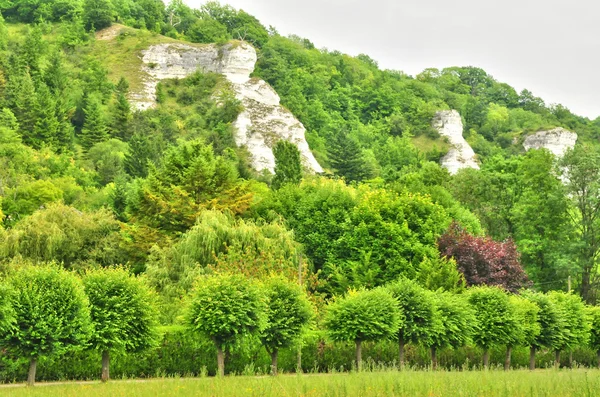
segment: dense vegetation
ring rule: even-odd
[[[596,302],[599,290],[600,215],[600,121],[578,117],[561,105],[548,105],[525,89],[521,93],[472,66],[425,71],[414,78],[398,71],[382,70],[366,55],[352,57],[333,51],[316,49],[307,39],[281,36],[245,12],[210,1],[195,11],[176,0],[165,6],[161,0],[22,0],[0,3],[0,271],[0,363],[29,359],[32,383],[38,359],[50,360],[73,349],[95,348],[102,355],[104,379],[108,379],[110,354],[129,354],[161,346],[156,326],[186,326],[193,335],[210,339],[218,359],[218,374],[224,374],[226,355],[261,343],[271,357],[271,372],[276,374],[278,351],[300,345],[306,328],[319,335],[317,339],[354,342],[357,366],[362,366],[363,343],[392,339],[401,346],[397,362],[404,365],[404,344],[428,348],[434,367],[440,350],[479,346],[487,367],[490,349],[505,349],[508,368],[514,348],[529,347],[533,365],[539,351],[570,352],[585,345],[598,351]],[[275,175],[257,173],[250,166],[248,150],[235,146],[232,123],[243,109],[223,75],[197,72],[186,78],[160,82],[155,108],[135,111],[128,99],[143,85],[137,74],[137,52],[150,44],[179,40],[222,45],[233,39],[252,43],[260,55],[254,75],[269,82],[282,98],[282,103],[307,127],[307,140],[326,173],[316,176],[303,172],[297,147],[284,141],[274,143]],[[436,110],[457,109],[465,121],[467,138],[481,161],[481,170],[463,170],[453,177],[436,163],[449,146],[430,125]],[[579,133],[579,144],[561,160],[544,150],[523,151],[521,144],[528,132],[560,126]],[[48,302],[34,309],[52,312],[58,318],[39,330],[57,336],[57,341],[38,346],[19,333],[32,317],[22,300]],[[95,32],[114,23],[122,24],[112,42],[96,39]],[[73,341],[60,339],[63,314],[71,319]],[[53,283],[67,285],[54,302],[47,295],[57,288]],[[131,65],[115,62],[115,54],[130,54]],[[360,328],[348,318],[361,318]],[[116,303],[128,301],[128,311]]]

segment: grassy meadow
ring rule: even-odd
[[[522,370],[504,372],[499,370],[454,372],[406,371],[399,372],[395,371],[304,375],[283,375],[276,378],[264,377],[235,376],[222,378],[167,378],[147,380],[115,380],[103,385],[98,382],[39,384],[33,388],[18,386],[0,387],[0,395],[15,397],[30,396],[59,397],[82,396],[90,397],[101,396],[193,396],[197,397],[220,396],[235,397],[240,396],[272,397],[297,396],[307,397],[314,396],[341,397],[346,396],[425,396],[430,397],[479,396],[483,397],[504,396],[551,396],[555,397],[578,396],[597,396],[600,392],[600,370],[578,369],[574,370],[537,370],[533,372]]]

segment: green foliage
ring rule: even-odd
[[[540,333],[529,343],[537,349],[545,348],[557,349],[561,343],[563,330],[565,326],[564,323],[565,319],[562,317],[559,309],[552,299],[548,295],[529,291],[525,291],[523,295],[524,298],[536,304],[538,308],[537,320],[540,327]]]
[[[89,338],[91,332],[89,303],[80,280],[73,274],[54,266],[42,266],[38,267],[23,267],[10,276],[7,283],[13,288],[12,305],[14,309],[16,321],[7,333],[2,334],[0,344],[13,355],[20,358],[36,359],[42,357],[59,356],[74,349],[81,348]]]
[[[98,99],[94,97],[89,97],[87,100],[86,106],[84,110],[85,117],[81,133],[81,144],[85,150],[89,150],[93,145],[106,141],[108,138],[108,132],[106,122],[104,118],[104,114]]]
[[[82,16],[85,27],[88,30],[100,30],[110,26],[112,23],[114,10],[110,0],[84,0],[83,5],[83,12]]]
[[[511,306],[508,294],[498,287],[473,287],[468,292],[468,300],[474,311],[476,320],[473,335],[473,342],[478,346],[484,349],[488,349],[493,346],[504,345],[509,344],[514,337],[515,330],[517,326],[517,319],[514,308]]]
[[[15,313],[12,304],[13,292],[11,288],[3,282],[0,286],[0,333],[5,335],[13,325],[15,321]]]
[[[436,292],[432,297],[435,308],[435,321],[432,328],[431,336],[423,341],[426,346],[433,347],[440,349],[447,347],[458,348],[466,345],[471,342],[473,334],[475,330],[476,320],[475,314],[471,306],[464,295],[457,295],[446,292]]]
[[[589,346],[596,351],[600,351],[600,307],[596,306],[591,307],[586,308],[587,311],[588,321],[590,325],[590,333]]]
[[[328,151],[328,156],[332,167],[338,175],[342,177],[348,182],[360,182],[373,176],[373,172],[371,172],[363,156],[362,150],[357,141],[347,135],[347,133],[339,132],[331,142]]]
[[[403,313],[403,321],[398,331],[398,338],[404,342],[416,344],[431,345],[431,339],[435,332],[436,314],[433,294],[427,291],[416,282],[405,278],[400,279],[386,286],[386,288],[389,292],[397,301],[399,313]]]
[[[562,320],[560,332],[560,335],[557,339],[557,343],[554,347],[556,351],[564,350],[571,351],[575,348],[586,344],[589,339],[590,326],[585,311],[585,305],[580,297],[572,294],[556,291],[550,291],[548,296],[556,306]]]
[[[273,189],[278,189],[288,183],[295,184],[299,184],[302,178],[302,168],[300,152],[295,144],[284,140],[279,140],[273,149],[273,153],[275,158],[275,175],[272,182]]]
[[[122,268],[112,268],[88,271],[83,278],[85,292],[89,299],[93,332],[90,342],[92,347],[102,352],[107,351],[114,353],[137,352],[154,346],[158,336],[156,328],[156,314],[153,294],[142,279],[132,276]]]
[[[313,315],[313,310],[308,300],[304,291],[298,286],[285,279],[280,276],[273,276],[266,280],[264,287],[264,291],[266,299],[266,325],[261,331],[260,338],[262,343],[269,353],[275,352],[279,349],[289,347],[300,337],[303,330],[308,324]]]
[[[510,304],[512,305],[516,321],[515,324],[515,328],[513,331],[512,340],[507,343],[511,347],[519,345],[526,346],[531,346],[536,342],[541,333],[541,325],[538,317],[539,315],[540,309],[536,303],[527,299],[514,295],[510,297]]]
[[[191,331],[202,334],[213,341],[218,348],[225,349],[231,349],[239,343],[241,338],[258,333],[265,325],[264,311],[265,303],[259,287],[252,281],[240,275],[218,274],[211,276],[199,277],[190,298],[189,306],[186,313],[185,322]]]
[[[396,300],[383,288],[377,288],[372,290],[349,291],[346,296],[338,298],[327,306],[324,324],[331,338],[337,341],[375,341],[393,338],[397,333],[399,327],[402,323],[402,315],[398,308]]]
[[[452,258],[440,257],[429,258],[425,257],[419,266],[418,279],[419,283],[427,289],[432,291],[441,290],[455,293],[460,292],[466,287],[466,283],[462,274],[457,268],[456,262]]]
[[[55,261],[67,268],[79,268],[93,266],[100,264],[106,266],[120,262],[120,245],[119,224],[107,210],[103,210],[92,212],[82,212],[74,208],[60,204],[50,204],[44,209],[38,211],[9,230],[1,241],[2,255],[5,259],[20,257],[36,262],[42,262]]]
[[[109,140],[102,142],[96,144],[89,149],[87,156],[96,172],[101,185],[105,185],[115,180],[120,175],[124,173],[124,162],[129,149],[128,144],[118,139],[109,139]]]

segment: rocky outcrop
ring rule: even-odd
[[[448,152],[441,160],[441,165],[447,169],[452,174],[456,174],[460,169],[467,168],[479,169],[475,153],[463,136],[463,126],[460,114],[455,110],[449,110],[447,111],[438,111],[435,116],[433,122],[433,127],[437,129],[441,136],[446,137],[451,146]]]
[[[258,171],[267,170],[274,173],[275,162],[272,147],[279,140],[284,139],[298,145],[305,167],[312,172],[322,172],[323,170],[311,152],[305,137],[305,128],[288,110],[281,106],[278,94],[263,80],[250,77],[257,60],[256,52],[252,46],[244,42],[228,44],[224,46],[210,45],[190,45],[181,43],[159,44],[150,47],[142,52],[143,68],[147,75],[142,92],[132,96],[132,103],[139,109],[143,110],[154,106],[156,102],[156,88],[159,81],[163,79],[186,77],[198,70],[223,74],[229,80],[238,100],[242,102],[244,109],[235,122],[235,138],[237,146],[246,146],[252,156],[253,167]]]
[[[557,157],[561,157],[570,149],[574,147],[578,138],[577,134],[561,127],[545,131],[539,131],[534,134],[527,136],[523,144],[526,151],[543,148],[547,149]]]

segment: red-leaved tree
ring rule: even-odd
[[[463,274],[468,285],[492,285],[499,286],[513,293],[530,284],[526,273],[520,263],[520,257],[515,244],[511,239],[501,242],[494,241],[489,237],[477,237],[469,234],[456,223],[453,223],[445,234],[438,239],[438,249],[443,256],[454,258],[458,268]]]

